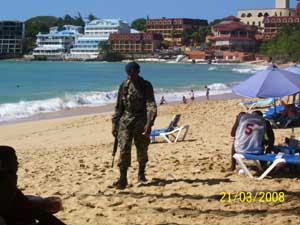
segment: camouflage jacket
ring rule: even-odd
[[[155,100],[153,88],[151,83],[143,79],[142,77],[138,76],[134,82],[127,80],[123,81],[119,88],[116,106],[115,107],[115,112],[113,116],[112,121],[114,126],[118,126],[120,119],[126,117],[126,121],[130,122],[137,118],[147,118],[147,124],[152,126],[156,117],[157,113],[157,108]]]

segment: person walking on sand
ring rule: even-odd
[[[127,79],[123,81],[119,88],[116,106],[115,107],[115,112],[112,118],[112,132],[113,136],[118,138],[120,150],[120,158],[118,164],[120,175],[119,179],[113,183],[113,186],[118,189],[125,189],[128,183],[127,178],[127,171],[131,164],[131,151],[132,141],[133,139],[137,150],[137,159],[139,164],[138,175],[138,181],[143,182],[147,181],[145,175],[145,170],[148,159],[148,147],[150,140],[151,127],[153,126],[157,113],[157,106],[155,100],[153,88],[150,82],[145,80],[139,75],[140,67],[136,62],[131,62],[126,65],[125,70],[127,74]]]
[[[187,100],[185,96],[183,96],[182,100],[182,104],[187,104]]]
[[[210,88],[209,89],[207,85],[205,85],[206,95],[206,100],[209,100],[209,96]]]
[[[192,103],[195,99],[194,92],[195,91],[191,90],[190,94],[191,98],[190,96]]]
[[[162,96],[160,101],[160,105],[167,104],[167,102],[164,97],[165,96]]]

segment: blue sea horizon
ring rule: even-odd
[[[125,63],[89,62],[67,62],[31,61],[27,62],[19,61],[0,61],[0,122],[14,120],[28,117],[45,112],[52,112],[84,106],[100,106],[115,102],[118,88],[121,82],[126,79],[126,74],[124,70]],[[193,89],[197,98],[205,95],[204,85],[208,85],[211,89],[210,94],[214,95],[218,94],[231,93],[231,86],[234,84],[244,80],[257,71],[264,69],[264,66],[225,65],[152,63],[140,63],[141,67],[141,76],[148,80],[153,84],[157,102],[163,94],[168,101],[177,101],[181,99],[183,95],[188,96],[191,89]]]

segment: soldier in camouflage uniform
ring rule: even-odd
[[[131,164],[131,151],[132,141],[133,139],[137,150],[137,159],[139,164],[138,181],[142,182],[146,181],[145,173],[145,169],[148,158],[147,152],[150,141],[149,136],[157,113],[157,109],[152,84],[139,76],[140,66],[135,62],[131,62],[126,65],[125,69],[129,78],[121,83],[118,93],[117,102],[112,120],[112,134],[118,138],[120,150],[120,157],[118,165],[120,169],[120,177],[118,181],[114,183],[114,186],[119,189],[124,189],[127,185],[127,171]]]

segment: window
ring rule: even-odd
[[[248,12],[247,17],[252,17],[252,15],[253,14],[249,13]]]
[[[262,12],[258,13],[258,17],[262,17],[264,15],[261,13]]]
[[[246,15],[247,14],[243,13],[241,15],[242,18],[246,17]]]

